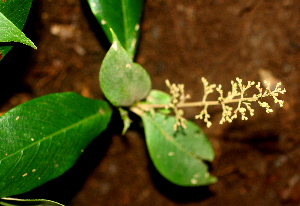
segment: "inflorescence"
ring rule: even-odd
[[[167,109],[171,109],[174,111],[177,123],[174,126],[174,130],[176,131],[178,126],[186,128],[185,124],[186,120],[183,116],[184,112],[179,108],[196,106],[197,107],[204,107],[199,114],[194,117],[197,119],[203,119],[208,128],[212,125],[211,121],[209,120],[210,116],[207,110],[209,106],[214,105],[221,105],[222,109],[222,115],[221,119],[219,123],[222,124],[226,122],[232,123],[233,119],[236,119],[239,112],[242,120],[247,120],[246,112],[249,112],[250,116],[254,116],[254,109],[251,108],[251,103],[257,101],[260,106],[266,108],[267,113],[273,112],[270,106],[267,102],[262,102],[261,99],[269,96],[273,97],[275,103],[279,103],[280,107],[284,106],[283,105],[284,101],[277,98],[279,94],[284,94],[287,90],[279,88],[281,85],[280,81],[276,86],[273,92],[270,87],[270,82],[264,81],[267,86],[265,91],[261,86],[259,81],[255,86],[255,81],[249,81],[245,86],[242,82],[242,79],[236,77],[236,81],[231,81],[232,88],[225,97],[221,85],[216,86],[216,84],[209,84],[207,80],[203,76],[202,81],[204,88],[204,93],[202,101],[196,102],[184,102],[191,97],[185,94],[184,88],[184,84],[172,84],[166,79],[166,84],[170,90],[171,100],[169,104],[164,106]],[[246,91],[254,85],[258,91],[258,94],[255,94],[251,97],[245,97]],[[207,96],[215,91],[216,90],[220,95],[217,101],[207,101]],[[227,104],[236,103],[238,104],[236,109],[235,109]]]

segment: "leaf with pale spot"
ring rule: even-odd
[[[0,164],[1,168],[0,173],[0,198],[23,193],[43,184],[48,181],[61,175],[73,165],[89,143],[103,131],[105,130],[110,120],[112,111],[107,102],[85,98],[75,93],[70,92],[68,93],[59,93],[47,95],[27,102],[16,107],[6,113],[0,117]]]
[[[111,29],[114,41],[111,47],[107,53],[102,63],[99,76],[100,86],[106,98],[115,106],[123,106],[128,107],[136,102],[145,98],[148,94],[151,88],[151,80],[146,70],[145,70],[138,64],[133,62],[119,42],[117,37]]]

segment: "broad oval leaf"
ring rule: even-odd
[[[137,112],[142,118],[145,129],[146,142],[151,159],[156,168],[161,175],[174,184],[182,186],[199,186],[211,184],[216,182],[217,178],[209,174],[207,166],[204,161],[212,161],[214,158],[214,154],[212,146],[206,136],[197,125],[190,121],[186,122],[187,129],[183,129],[179,127],[177,131],[173,131],[173,125],[177,122],[174,116],[167,116],[156,112],[154,118],[149,114]]]
[[[23,34],[22,30],[24,26],[32,4],[32,0],[21,0],[15,1],[7,0],[0,2],[0,25],[1,31],[0,35],[0,61],[12,48],[14,44],[6,43],[1,43],[2,42],[18,42],[26,44],[36,49],[35,45]]]
[[[67,93],[59,93],[47,95],[27,102],[16,107],[6,113],[0,117],[0,140],[1,144],[0,149],[0,197],[5,197],[23,193],[28,191],[48,181],[61,175],[73,165],[88,144],[104,130],[105,130],[110,120],[112,111],[107,102],[85,98],[75,93],[69,92]]]
[[[102,63],[99,76],[100,86],[106,98],[115,106],[130,106],[137,101],[145,99],[151,88],[151,80],[147,72],[138,64],[133,62],[121,45],[113,31],[112,32],[114,41],[111,47],[107,53]]]
[[[142,13],[143,5],[143,0],[115,0],[111,1],[105,0],[87,0],[90,6],[92,12],[103,29],[106,35],[112,44],[113,39],[110,30],[111,27],[115,32],[121,44],[131,57],[133,59],[136,49],[139,36],[140,26],[140,21]]]
[[[26,199],[8,198],[3,198],[1,199],[0,200],[0,205],[9,206],[21,206],[26,205],[35,206],[65,206],[61,204],[50,200],[38,199]]]

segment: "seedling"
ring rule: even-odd
[[[250,106],[255,101],[268,112],[273,112],[268,103],[262,102],[264,98],[271,97],[282,107],[284,101],[278,99],[279,94],[285,94],[285,89],[280,89],[280,82],[272,91],[269,82],[264,90],[260,84],[250,81],[245,85],[239,77],[231,83],[232,89],[225,96],[221,85],[209,84],[206,79],[202,77],[203,87],[203,95],[202,100],[191,102],[191,96],[185,93],[184,84],[172,84],[166,79],[166,85],[171,94],[151,89],[151,80],[146,70],[133,61],[135,55],[139,34],[143,0],[118,1],[88,0],[91,9],[112,45],[105,57],[101,66],[99,76],[99,85],[108,101],[84,98],[72,92],[51,94],[31,100],[12,109],[0,117],[0,166],[0,205],[61,205],[61,204],[45,200],[21,200],[8,197],[29,191],[59,176],[72,167],[87,145],[104,131],[111,120],[112,106],[117,108],[124,123],[123,135],[127,131],[131,122],[128,113],[132,112],[141,117],[145,130],[146,142],[150,157],[158,171],[164,178],[177,185],[189,187],[207,185],[217,182],[217,178],[210,174],[206,161],[212,162],[214,158],[214,152],[211,144],[199,126],[185,118],[182,108],[187,107],[202,107],[201,113],[195,115],[196,120],[202,118],[208,128],[212,125],[208,111],[209,106],[220,106],[222,112],[220,123],[231,122],[239,116],[244,120],[248,119],[247,113],[254,116],[254,109]],[[12,16],[11,11],[17,9],[17,4],[11,1],[0,3],[0,14],[1,42],[20,42],[35,47],[32,43],[21,31],[26,19],[32,0],[25,0],[21,2],[26,6],[20,17],[16,11]],[[0,56],[2,59],[12,46],[7,44],[0,46]],[[254,85],[258,92],[250,97],[246,97],[246,91]],[[207,101],[208,95],[214,92],[219,92],[219,97],[213,101]],[[21,17],[22,23],[15,20]],[[237,105],[234,110],[233,104]]]

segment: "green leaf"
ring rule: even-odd
[[[35,48],[34,44],[28,39],[25,36],[21,31],[24,26],[31,7],[32,0],[16,0],[12,1],[10,0],[0,1],[0,25],[1,31],[0,36],[0,61],[12,48],[14,44],[10,42],[18,42],[24,43]],[[8,42],[10,43],[1,43],[2,42]]]
[[[111,47],[107,53],[102,63],[99,76],[100,86],[106,98],[115,106],[130,106],[137,101],[146,98],[151,88],[151,80],[147,72],[138,64],[133,62],[121,45],[116,36],[112,31],[114,41]]]
[[[112,111],[107,102],[85,98],[75,93],[70,92],[68,93],[59,93],[47,95],[27,102],[16,107],[6,113],[0,117],[0,140],[1,144],[0,149],[0,197],[5,197],[23,193],[43,184],[44,183],[59,176],[72,167],[75,162],[88,144],[103,131],[105,130],[110,120]]]
[[[146,99],[147,103],[152,104],[164,104],[168,105],[169,104],[171,100],[171,96],[168,94],[159,90],[155,90],[155,88],[153,91],[152,89]]]
[[[171,100],[171,96],[168,94],[159,90],[151,90],[149,94],[146,99],[146,102],[149,104],[156,104],[154,105],[161,104],[166,105],[170,104]],[[170,109],[158,109],[158,111],[164,114],[168,114],[172,112],[171,111]]]
[[[1,199],[0,200],[0,205],[7,206],[22,206],[26,205],[33,206],[64,206],[61,204],[53,201],[41,199],[26,199],[8,198],[3,198]]]
[[[171,116],[166,116],[157,112],[154,118],[150,115],[139,111],[135,111],[142,118],[145,128],[146,141],[149,153],[154,165],[161,175],[174,184],[182,186],[199,186],[211,184],[217,181],[216,177],[209,174],[207,166],[204,161],[212,161],[214,158],[214,154],[212,146],[206,136],[197,125],[190,121],[186,122],[187,130],[179,127],[176,133],[173,129],[173,126],[176,122],[175,117]]]
[[[111,27],[115,32],[118,38],[122,45],[131,57],[133,59],[137,46],[137,42],[139,37],[140,25],[139,23],[141,18],[143,6],[143,0],[107,0],[87,0],[90,6],[92,12],[96,18],[103,29],[106,35],[112,44],[113,39],[110,30]]]

